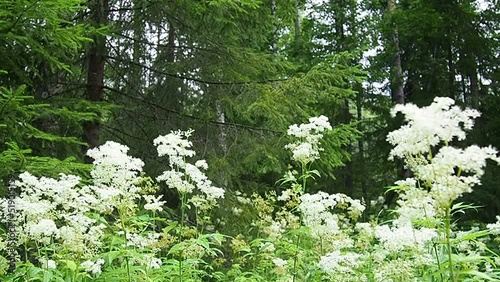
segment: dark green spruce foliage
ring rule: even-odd
[[[81,24],[85,11],[85,1],[74,0],[14,1],[2,1],[0,3],[0,59],[2,63],[0,77],[0,178],[5,179],[9,173],[19,173],[26,170],[38,175],[52,176],[62,172],[66,173],[86,170],[87,166],[74,161],[81,158],[81,148],[83,144],[80,140],[82,122],[97,119],[100,108],[92,106],[76,96],[81,88],[79,62],[86,44],[90,42],[89,35],[97,31]]]
[[[109,100],[121,106],[103,127],[105,139],[113,139],[131,146],[131,153],[140,155],[152,175],[158,175],[165,167],[157,157],[151,140],[172,130],[191,128],[195,130],[194,145],[200,157],[206,159],[210,165],[209,177],[227,189],[262,193],[275,188],[275,184],[287,169],[290,155],[284,148],[287,143],[286,130],[290,124],[307,122],[308,117],[324,114],[333,119],[344,98],[354,96],[350,81],[361,80],[361,73],[348,59],[349,54],[332,54],[323,58],[313,58],[313,64],[302,65],[295,42],[295,21],[304,9],[304,1],[299,1],[297,11],[292,0],[263,1],[167,1],[128,1],[125,9],[111,9],[110,22],[115,32],[110,41],[109,58],[107,72]],[[325,139],[324,161],[319,166],[326,179],[333,179],[332,169],[342,165],[346,158],[346,152],[341,148],[351,142],[355,127],[336,121],[335,132]]]

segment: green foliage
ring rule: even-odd
[[[25,0],[15,1],[1,0],[0,5],[0,42],[2,42],[0,49],[0,58],[3,63],[2,69],[8,72],[9,79],[0,79],[0,83],[4,86],[17,86],[11,82],[19,84],[31,84],[36,77],[44,76],[42,66],[47,66],[49,71],[64,69],[69,71],[73,68],[68,63],[68,59],[73,58],[75,54],[81,50],[85,43],[90,42],[88,35],[91,30],[87,26],[75,24],[78,14],[84,11],[85,7],[82,0],[57,0],[35,1]]]
[[[90,42],[89,36],[94,30],[76,22],[85,10],[84,1],[48,0],[46,1],[0,1],[0,58],[3,62],[0,81],[0,178],[5,179],[8,174],[29,170],[38,175],[56,175],[60,172],[70,173],[85,172],[89,167],[76,162],[80,155],[81,148],[85,145],[80,139],[82,123],[96,120],[100,112],[108,109],[103,106],[95,106],[78,99],[63,98],[64,87],[59,79],[78,74],[74,62],[86,44]]]

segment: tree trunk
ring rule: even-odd
[[[299,4],[299,0],[295,0],[294,7],[295,5],[295,13],[294,28],[295,26],[294,35],[295,43],[297,47],[299,46],[300,32],[300,15]]]
[[[405,98],[402,65],[400,48],[399,43],[399,34],[398,29],[396,25],[394,25],[392,30],[391,39],[393,46],[393,61],[391,79],[391,93],[392,99],[395,104],[405,104]],[[398,179],[405,179],[411,175],[410,171],[404,168],[404,163],[397,163]],[[389,205],[397,198],[397,193],[392,190],[386,193],[385,200],[385,205]],[[388,0],[387,5],[387,12],[388,16],[392,15],[396,9],[396,4],[395,0]]]
[[[272,0],[271,3],[271,12],[273,23],[273,29],[272,36],[270,41],[270,45],[272,53],[277,54],[277,38],[276,40],[277,34],[277,30],[278,28],[276,15],[277,5],[276,0]]]
[[[454,87],[455,83],[455,73],[453,59],[452,44],[452,40],[451,27],[448,26],[447,32],[448,31],[447,52],[448,75],[448,97],[449,97],[455,100],[455,91]]]
[[[101,35],[97,35],[92,39],[94,40],[88,52],[88,65],[87,76],[86,99],[92,102],[98,102],[103,100],[104,96],[104,71],[106,51],[106,37]],[[107,17],[109,9],[109,5],[108,0],[89,0],[90,19],[93,26],[98,27],[107,23]],[[100,127],[100,123],[98,120],[93,122],[88,122],[84,124],[84,140],[88,145],[90,149],[99,145]]]
[[[175,35],[175,31],[172,21],[168,21],[168,29],[167,56],[167,62],[171,63],[175,62],[175,40],[176,36]]]
[[[471,60],[471,68],[468,75],[470,84],[470,93],[472,100],[472,107],[476,109],[479,109],[479,100],[480,100],[478,75],[477,70],[477,64],[475,60],[475,56],[471,55],[469,59]]]
[[[133,0],[133,8],[134,6],[132,22],[133,28],[133,42],[132,59],[134,63],[134,66],[130,66],[130,84],[138,93],[142,93],[144,88],[144,81],[143,68],[139,66],[143,61],[140,60],[144,58],[144,50],[143,46],[145,29],[145,25],[143,17],[144,10],[143,9],[144,0]]]
[[[356,104],[357,114],[358,130],[363,133],[363,128],[361,127],[363,118],[362,109],[363,111],[363,102],[365,93],[363,88],[360,84],[358,87],[358,92],[356,96]],[[358,165],[358,171],[365,172],[365,154],[364,137],[362,134],[358,140],[359,161],[361,160]],[[365,199],[369,199],[368,191],[367,186],[367,177],[360,177],[360,185],[363,196]],[[369,211],[370,205],[370,201],[367,201],[366,206]]]
[[[392,41],[394,52],[393,56],[394,62],[392,69],[391,89],[391,93],[393,101],[397,104],[405,104],[405,100],[403,79],[403,75],[401,61],[401,57],[399,43],[399,39],[398,30],[396,26],[394,26],[392,34]],[[391,15],[395,11],[396,7],[394,0],[388,0],[387,5],[388,14]]]

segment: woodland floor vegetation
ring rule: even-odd
[[[0,268],[0,281],[452,281],[499,281],[500,199],[499,165],[500,129],[499,101],[500,7],[495,1],[387,0],[204,0],[198,1],[176,0],[0,0],[0,177]]]

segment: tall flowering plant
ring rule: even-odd
[[[178,232],[178,242],[169,252],[177,256],[176,264],[178,265],[179,281],[183,281],[183,273],[185,266],[193,263],[188,263],[187,259],[192,258],[200,259],[207,251],[205,248],[206,244],[202,246],[198,240],[194,239],[184,241],[186,233],[192,233],[185,229],[186,211],[193,206],[196,211],[196,222],[197,226],[201,223],[202,231],[206,224],[210,223],[210,209],[217,205],[217,199],[224,198],[225,190],[215,186],[212,183],[204,173],[208,166],[205,160],[199,160],[192,164],[187,160],[197,154],[191,149],[192,143],[189,139],[194,130],[186,131],[175,131],[165,135],[157,137],[153,142],[157,149],[159,156],[167,156],[169,169],[164,172],[156,179],[161,182],[165,182],[170,189],[175,189],[179,194],[181,201],[180,212],[181,210]],[[197,229],[193,231],[197,234]],[[220,235],[214,235],[216,237],[220,237]]]
[[[400,197],[396,211],[399,215],[394,224],[398,226],[410,226],[419,222],[431,222],[435,218],[443,220],[434,224],[442,240],[434,248],[443,247],[446,257],[436,257],[438,262],[446,261],[446,270],[449,281],[459,281],[460,275],[457,271],[466,272],[456,265],[457,259],[454,253],[451,217],[453,213],[462,209],[465,205],[455,202],[462,194],[472,192],[473,187],[481,184],[480,178],[484,173],[484,168],[488,159],[500,164],[496,149],[489,147],[480,147],[475,144],[463,149],[452,146],[453,141],[460,141],[466,139],[466,131],[471,130],[474,124],[474,119],[480,116],[478,111],[471,109],[463,110],[454,104],[454,100],[442,97],[436,97],[431,105],[420,108],[412,104],[398,105],[392,110],[392,114],[402,113],[407,123],[387,136],[387,141],[395,146],[390,153],[390,159],[399,158],[403,160],[407,169],[413,173],[413,177],[397,182],[396,190],[400,191]]]
[[[316,175],[318,175],[318,171],[310,170],[310,165],[316,160],[320,158],[320,153],[323,149],[320,144],[320,142],[323,137],[325,131],[333,129],[326,116],[320,116],[318,117],[311,117],[308,123],[298,125],[294,124],[288,128],[287,133],[293,140],[293,141],[285,146],[285,148],[291,151],[292,155],[291,159],[299,164],[301,171],[299,180],[300,182],[300,186],[296,185],[292,188],[299,189],[302,194],[306,191],[306,187],[307,179]],[[291,181],[295,182],[294,173],[290,172],[284,177],[284,181]]]
[[[167,155],[168,159],[167,163],[169,168],[156,178],[161,182],[165,182],[170,189],[175,189],[179,193],[181,200],[181,224],[183,224],[186,209],[191,205],[196,208],[197,218],[197,224],[199,220],[203,221],[204,214],[207,214],[212,207],[217,205],[217,199],[224,198],[225,190],[221,188],[214,186],[211,180],[210,181],[203,171],[209,168],[205,160],[199,160],[192,164],[187,160],[196,155],[195,151],[191,149],[192,143],[189,139],[193,132],[191,129],[187,131],[175,131],[165,135],[157,137],[153,142],[157,149],[159,157]]]
[[[323,192],[311,193],[307,192],[307,180],[311,178],[320,177],[319,172],[310,168],[313,162],[319,159],[322,151],[321,141],[327,131],[333,129],[326,116],[310,117],[308,123],[291,125],[287,132],[292,142],[284,148],[291,151],[291,159],[297,164],[300,171],[293,170],[287,172],[281,180],[281,184],[291,186],[276,197],[277,202],[282,206],[276,217],[272,219],[268,218],[267,226],[262,230],[272,238],[276,238],[283,242],[291,242],[287,244],[275,242],[283,256],[273,261],[276,266],[276,272],[283,273],[284,281],[301,281],[305,279],[316,279],[336,277],[344,281],[348,275],[344,275],[334,270],[332,262],[336,259],[345,260],[336,254],[353,246],[350,244],[351,224],[359,218],[365,208],[361,201],[353,199],[343,194],[330,194]],[[313,273],[310,268],[313,261],[320,261],[316,266],[319,271]],[[352,254],[352,259],[357,261],[358,255]],[[348,272],[354,275],[355,271]],[[315,242],[312,246],[309,242]],[[287,256],[288,260],[282,260]],[[348,269],[346,265],[342,269]]]
[[[58,279],[64,277],[78,282],[86,277],[96,277],[100,275],[106,259],[110,265],[116,257],[110,257],[110,250],[119,242],[122,254],[125,258],[127,270],[126,276],[131,277],[130,268],[133,264],[154,267],[161,265],[161,261],[154,257],[155,253],[150,246],[158,241],[159,237],[155,232],[139,232],[132,222],[136,215],[142,198],[147,202],[144,209],[156,207],[164,203],[152,195],[146,195],[140,185],[143,162],[139,159],[127,155],[128,147],[114,142],[108,142],[103,145],[88,151],[87,155],[92,157],[94,166],[90,173],[91,179],[84,184],[79,176],[61,174],[59,179],[32,176],[28,171],[21,174],[15,184],[20,193],[14,200],[17,213],[16,222],[16,247],[19,252],[17,258],[23,262],[28,273],[32,273],[33,263],[42,269],[53,271],[44,273]],[[1,210],[1,221],[5,220],[8,209],[8,202],[2,198],[0,202]],[[129,247],[139,250],[136,254],[133,262],[129,261]]]

